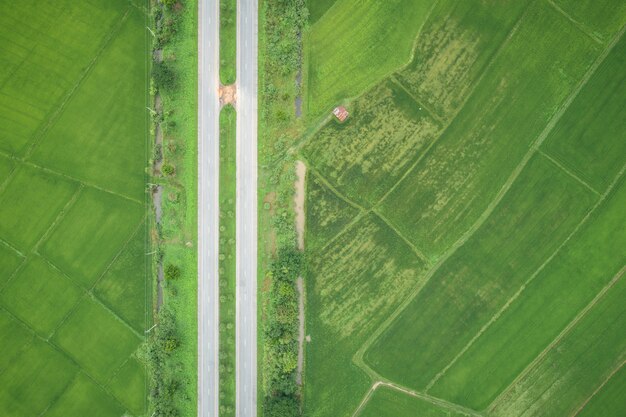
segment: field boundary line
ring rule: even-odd
[[[72,181],[77,182],[85,186],[113,195],[138,204],[143,205],[144,202],[134,198],[118,192],[107,189],[87,181],[79,179],[68,174],[62,173],[44,166],[25,160],[21,160],[22,163],[33,167],[41,170],[48,173],[63,177]]]
[[[515,386],[519,382],[537,366],[553,348],[557,346],[570,332],[619,280],[623,276],[626,271],[626,266],[624,266],[614,276],[609,283],[604,286],[599,292],[575,317],[555,338],[535,359],[529,364],[526,367],[489,405],[487,409],[490,413],[496,407]]]
[[[405,309],[443,264],[462,246],[466,243],[483,224],[499,204],[528,163],[559,120],[566,111],[598,67],[604,60],[621,37],[626,28],[626,24],[620,32],[596,59],[583,76],[576,87],[563,102],[557,111],[550,119],[542,131],[534,141],[527,152],[519,163],[511,173],[506,181],[478,218],[443,255],[424,276],[423,282],[419,283],[409,295],[387,319],[377,328],[357,351],[353,358],[354,363],[361,368],[368,367],[363,358],[364,353]]]
[[[605,192],[584,216],[572,231],[550,255],[543,262],[494,315],[490,319],[447,365],[438,373],[433,377],[424,390],[426,394],[436,383],[471,347],[480,336],[491,327],[510,306],[516,300],[544,269],[560,252],[587,222],[591,218],[593,214],[602,204],[607,196],[611,194],[615,185],[619,182],[626,167],[626,164],[622,169]]]
[[[373,211],[367,210],[365,211],[361,211],[348,223],[325,243],[322,247],[317,250],[317,252],[322,252],[328,248],[331,244],[353,227],[353,226]]]
[[[120,32],[130,13],[132,6],[128,5],[120,20],[116,22],[110,31],[102,38],[102,42],[95,55],[84,70],[78,75],[78,79],[66,94],[61,99],[59,103],[54,106],[31,137],[24,156],[25,161],[30,158],[40,142],[45,136],[51,127],[55,125],[58,120],[65,110],[67,105],[74,96],[83,82],[90,74],[104,52],[109,47]]]
[[[118,192],[97,185],[88,181],[82,180],[71,175],[60,172],[17,156],[0,151],[0,155],[8,158],[20,164],[29,166],[43,171],[47,173],[65,178],[74,182],[79,183],[87,187],[90,187],[106,193],[111,194],[130,201],[143,205],[145,202]],[[13,170],[17,172],[17,167]],[[0,188],[0,193],[2,190],[0,186]]]
[[[22,258],[26,258],[27,256],[9,242],[2,238],[0,238],[0,244],[6,247]]]
[[[546,152],[539,148],[538,153],[547,159],[557,167],[572,178],[582,185],[590,191],[599,196],[603,195],[596,190],[590,185],[586,182],[577,176],[563,165],[556,160]]]
[[[433,262],[420,250],[401,233],[395,226],[378,211],[375,208],[371,211],[378,217],[410,248],[418,258],[425,262],[429,267]]]
[[[423,29],[427,21],[429,20],[433,10],[440,0],[435,0],[428,12],[424,20],[417,31],[410,50],[408,59],[397,67],[380,76],[378,79],[370,83],[360,90],[362,92],[350,97],[338,98],[341,103],[349,103],[359,98],[378,85],[386,81],[394,74],[410,65],[415,55],[415,50]],[[311,95],[308,95],[306,103],[307,111],[308,115],[312,114],[308,110],[311,98]],[[321,19],[321,18],[308,29],[311,33],[314,27]],[[323,112],[315,116],[319,117],[328,112]],[[334,3],[324,14],[336,5]]]
[[[357,417],[365,406],[366,406],[369,401],[373,395],[374,392],[381,383],[381,381],[377,381],[372,384],[372,385],[367,391],[364,396],[362,400],[359,404],[356,409],[352,414],[352,417]]]
[[[614,369],[612,371],[605,379],[583,403],[570,417],[576,417],[587,405],[595,396],[612,378],[617,372],[619,372],[626,362],[625,360]]]
[[[586,29],[583,24],[579,22],[572,17],[565,11],[561,7],[557,5],[551,0],[546,0],[552,7],[556,11],[560,14],[576,27],[580,31],[595,42],[601,45],[605,45],[600,39]]]
[[[2,194],[13,178],[17,173],[19,165],[18,163],[18,166],[14,166],[6,177],[0,184],[0,194]],[[6,156],[2,151],[2,155],[8,159],[12,160],[13,159],[11,155],[6,154]]]
[[[73,207],[80,196],[84,188],[83,184],[79,183],[76,189],[70,198],[57,214],[55,218],[49,226],[41,236],[35,243],[31,249],[30,252],[38,255],[43,257],[39,252],[40,245],[44,243],[50,236],[53,231],[64,218],[67,214]]]
[[[60,328],[78,308],[78,307],[85,297],[93,298],[98,304],[103,304],[102,300],[95,296],[93,292],[94,289],[111,267],[138,232],[145,221],[145,216],[128,239],[122,245],[111,261],[106,266],[101,273],[90,287],[87,287],[83,285],[77,284],[81,290],[82,293],[79,299],[52,331],[48,337],[47,341],[52,339],[56,333]],[[113,313],[115,317],[133,330],[133,333],[138,334],[133,328],[114,312]],[[60,268],[49,262],[60,272],[74,283],[72,278]],[[141,339],[144,340],[146,336],[140,335]],[[107,310],[111,311],[110,307],[106,307]],[[43,258],[47,260],[44,256],[40,255]]]
[[[417,166],[431,151],[431,150],[441,139],[445,134],[447,130],[454,122],[474,93],[496,60],[517,32],[529,10],[533,1],[530,1],[526,8],[522,13],[511,29],[507,36],[492,54],[479,76],[474,82],[465,98],[459,106],[456,112],[452,113],[444,126],[443,125],[440,133],[426,148],[422,154],[418,157],[414,163],[409,166],[405,172],[372,207],[379,207],[386,199]]]
[[[61,393],[59,393],[56,397],[51,400],[42,412],[37,415],[37,417],[44,417],[47,412],[62,398],[67,391],[77,380],[82,368],[79,367],[76,371],[73,377],[64,388]]]
[[[417,104],[418,108],[423,109],[427,112],[429,116],[437,122],[442,128],[447,125],[448,121],[442,118],[429,108],[431,107],[424,104],[398,80],[396,72],[389,77],[389,81],[394,84],[400,88]],[[415,133],[420,129],[416,129]]]
[[[342,193],[335,188],[325,177],[321,175],[314,165],[309,163],[305,159],[303,161],[308,163],[308,169],[312,171],[321,182],[332,192],[339,198],[351,206],[361,211],[367,211],[368,209],[354,202],[347,197]]]

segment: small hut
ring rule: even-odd
[[[341,122],[343,122],[348,118],[349,114],[345,107],[341,106],[337,106],[333,111],[333,115]]]

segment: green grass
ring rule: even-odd
[[[623,413],[623,400],[626,396],[626,368],[622,367],[601,389],[597,394],[593,396],[578,415],[581,417],[593,417],[597,416],[610,417],[620,417]]]
[[[422,390],[480,330],[573,230],[597,197],[543,157],[536,156],[496,209],[482,226],[432,277],[394,322],[366,352],[364,359],[377,372],[405,386]],[[419,352],[416,359],[411,352]]]
[[[424,110],[420,110],[416,102],[400,87],[392,81],[387,81],[370,90],[350,106],[351,117],[342,124],[333,120],[325,125],[301,150],[304,155],[331,183],[352,200],[369,207],[376,203],[402,175],[421,153],[440,133],[442,127]]]
[[[171,354],[172,362],[176,369],[176,376],[182,383],[174,397],[175,404],[182,415],[197,415],[197,302],[197,195],[197,98],[198,94],[197,83],[197,16],[198,4],[196,0],[184,1],[180,25],[176,36],[164,49],[164,57],[170,57],[169,63],[177,74],[177,90],[170,92],[162,90],[163,108],[170,113],[166,119],[174,123],[165,130],[163,154],[165,159],[176,166],[176,175],[170,179],[163,178],[158,181],[164,185],[162,231],[162,246],[164,254],[163,264],[171,263],[181,267],[181,277],[175,282],[168,282],[164,297],[165,304],[174,312],[176,319],[177,335],[182,344]]]
[[[144,25],[145,15],[133,8],[117,34],[98,59],[97,64],[82,83],[56,122],[46,134],[32,156],[32,161],[87,182],[143,202],[145,197],[145,127],[146,88],[145,84],[146,70],[144,59],[146,46],[143,34],[139,29]]]
[[[583,27],[590,34],[604,43],[608,43],[611,37],[615,35],[626,22],[626,6],[623,2],[608,0],[551,0],[557,5],[569,16]]]
[[[419,248],[432,258],[438,257],[472,225],[499,191],[554,113],[573,89],[599,53],[598,46],[548,5],[535,2],[524,17],[517,31],[496,57],[472,95],[454,120],[429,152],[392,191],[382,203],[381,212]],[[562,48],[563,44],[577,45],[571,48]]]
[[[5,282],[15,271],[22,262],[23,258],[16,252],[0,242],[0,269],[4,272],[0,278],[0,290]]]
[[[352,0],[338,0],[311,28],[306,41],[308,45],[308,92],[306,105],[310,115],[317,116],[330,111],[338,104],[367,90],[380,79],[409,60],[416,36],[434,1],[414,2],[410,0],[392,0],[383,2],[375,0],[356,1]]]
[[[78,83],[108,36],[128,8],[126,0],[94,1],[89,3],[89,7],[79,6],[72,0],[62,0],[44,4],[34,0],[26,0],[14,5],[4,4],[0,16],[0,36],[3,40],[0,58],[3,69],[0,79],[0,122],[3,128],[0,134],[0,149],[6,152],[23,155],[27,149],[49,126],[50,118],[66,100],[70,92]],[[92,134],[95,132],[83,132],[83,134]]]
[[[598,191],[603,192],[624,163],[626,151],[626,141],[618,139],[626,129],[626,113],[622,99],[626,93],[626,75],[623,69],[626,65],[626,39],[622,38],[617,44],[580,93],[548,137],[543,147],[548,153],[587,182]]]
[[[39,257],[33,257],[28,260],[25,267],[13,278],[0,294],[0,303],[8,310],[24,321],[43,337],[48,337],[79,300],[83,293],[79,287],[52,267]]]
[[[95,295],[127,322],[137,331],[143,331],[146,327],[146,311],[150,296],[146,296],[146,287],[145,283],[146,271],[146,258],[145,225],[137,230],[135,234],[98,282],[93,291]]]
[[[563,415],[573,415],[584,402],[613,372],[623,365],[626,348],[626,338],[623,330],[626,325],[626,280],[620,278],[573,328],[535,364],[504,394],[490,407],[492,416],[522,415],[527,416]],[[623,398],[621,398],[621,408],[623,412]]]
[[[328,188],[320,178],[314,172],[310,171],[307,176],[306,193],[306,217],[307,229],[313,232],[313,238],[306,241],[308,251],[316,251],[326,244],[336,235],[348,225],[358,214],[359,210],[349,205]]]
[[[147,55],[146,2],[121,0],[78,2],[66,0],[43,4],[30,0],[0,6],[0,62],[4,70],[0,75],[0,259],[2,274],[0,285],[0,337],[3,341],[0,386],[11,387],[0,394],[0,416],[49,416],[120,415],[125,409],[100,387],[108,382],[108,372],[112,373],[133,354],[144,337],[146,272],[140,270],[145,264],[146,243],[144,234],[126,245],[145,217],[145,166],[147,158],[146,61]],[[71,384],[82,363],[87,367],[82,370],[96,379],[91,389],[78,379]],[[95,293],[85,295],[111,265],[112,269]],[[128,392],[144,401],[147,390],[128,387]],[[97,297],[104,297],[113,311],[108,311]],[[130,320],[138,333],[134,333],[123,320]],[[126,381],[118,381],[119,390],[126,390]],[[134,414],[139,415],[146,410],[135,407]],[[92,302],[95,313],[83,304]],[[138,261],[130,269],[132,257]],[[12,319],[3,319],[10,312]]]
[[[309,13],[309,24],[312,25],[320,19],[338,0],[307,0],[306,2]]]
[[[236,0],[220,0],[220,80],[222,84],[226,85],[234,83],[236,79],[236,62],[237,18],[236,14],[237,10]]]
[[[444,0],[437,2],[429,18],[424,25],[415,47],[413,59],[407,66],[396,73],[397,79],[424,105],[441,118],[448,120],[458,111],[487,65],[528,6],[529,1],[514,0],[491,2],[461,2],[453,0]]]
[[[22,351],[0,375],[0,384],[3,388],[0,392],[0,415],[7,417],[39,416],[55,400],[61,395],[74,378],[79,369],[61,353],[43,341],[36,339],[28,348]]]
[[[85,188],[81,192],[73,206],[69,209],[63,218],[51,233],[49,237],[42,245],[40,251],[43,256],[48,258],[57,266],[86,288],[90,287],[105,270],[116,254],[136,231],[138,226],[144,215],[144,206],[114,195],[91,188]],[[97,241],[97,245],[92,244]]]
[[[236,395],[235,390],[235,331],[235,321],[236,259],[236,204],[236,112],[232,106],[226,106],[221,110],[220,117],[220,222],[219,260],[220,288],[220,417],[234,416]]]
[[[79,373],[65,393],[43,416],[48,417],[82,416],[99,417],[118,417],[124,413],[124,408],[92,380],[83,373]]]
[[[146,406],[145,387],[146,389],[146,371],[144,365],[131,357],[117,372],[108,385],[113,395],[134,415],[138,416],[143,414]]]
[[[4,343],[0,344],[0,373],[4,372],[7,367],[11,365],[14,360],[22,351],[29,344],[33,341],[34,334],[21,323],[14,318],[7,312],[3,310],[0,310],[0,337],[8,339],[10,337],[11,343]]]
[[[141,339],[116,317],[97,302],[90,298],[85,298],[63,323],[52,338],[53,343],[65,351],[91,376],[101,382],[106,382],[114,375],[117,370],[139,346]]]
[[[448,410],[418,398],[406,394],[385,386],[376,389],[364,408],[358,415],[360,417],[413,417],[417,416],[422,417],[456,417],[465,416],[465,414]]]
[[[13,160],[0,154],[0,191],[3,184],[8,178],[11,173],[15,167],[15,164]]]
[[[365,393],[369,384],[366,375],[351,363],[351,357],[371,332],[399,305],[409,292],[419,281],[425,266],[404,242],[376,216],[370,214],[362,219],[321,251],[309,254],[307,280],[307,332],[313,340],[307,346],[305,408],[314,416],[347,415],[354,410]]]
[[[47,173],[39,169],[24,165],[19,168],[17,173],[13,176],[0,196],[0,219],[0,237],[24,252],[31,250],[35,244],[39,241],[63,208],[78,189],[78,184],[67,180],[60,176]]]
[[[626,216],[623,209],[626,204],[626,184],[622,181],[621,185],[609,196],[547,266],[541,271],[510,306],[456,362],[429,392],[433,395],[477,409],[484,408],[513,381],[516,377],[600,291],[623,266],[625,259],[622,249],[626,244],[626,235],[618,225],[626,223]]]

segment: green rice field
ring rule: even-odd
[[[0,405],[0,415],[10,417],[97,417],[144,416],[147,412],[147,391],[143,347],[151,302],[146,217],[147,110],[147,3],[109,0],[39,2],[30,0],[0,5],[0,242]]]
[[[305,137],[297,151],[311,172],[307,186],[307,333],[304,408],[306,416],[617,416],[626,413],[624,310],[625,232],[626,112],[623,105],[626,7],[615,1],[439,1],[428,5],[391,2],[368,8],[360,1],[309,3],[311,28],[305,43],[308,69],[308,116],[328,114],[334,105],[345,104],[351,116],[341,124],[330,116],[314,134]],[[365,16],[375,9],[381,22],[394,19],[395,49],[384,51],[387,34],[376,24],[347,24],[353,16]]]

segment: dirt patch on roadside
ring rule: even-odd
[[[294,185],[295,189],[294,201],[295,205],[295,216],[297,240],[299,250],[304,250],[305,212],[304,208],[305,198],[305,188],[306,166],[302,161],[296,161],[296,167],[295,165],[297,179]]]
[[[235,83],[230,85],[220,85],[219,90],[219,97],[220,105],[223,106],[228,104],[235,105],[236,103],[236,99],[237,93]]]

